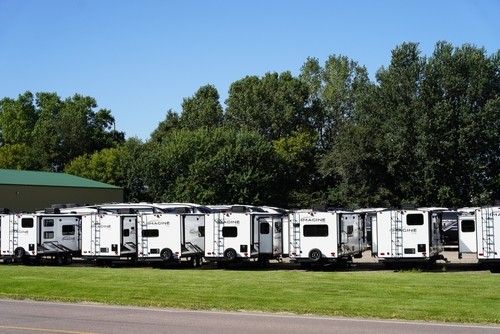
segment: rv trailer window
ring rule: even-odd
[[[74,235],[75,233],[75,226],[73,225],[63,225],[62,228],[62,235]]]
[[[46,219],[45,221],[44,219],[43,226],[46,227],[53,227],[54,225],[54,220],[52,219]]]
[[[159,230],[157,229],[147,229],[142,231],[142,236],[145,237],[158,237],[159,235]]]
[[[461,231],[464,232],[475,232],[475,221],[473,220],[463,220],[462,222]]]
[[[266,222],[262,222],[261,224],[260,222],[260,234],[269,234],[270,232],[270,224]]]
[[[237,237],[237,227],[235,226],[225,226],[227,227],[223,227],[222,233],[223,237]]]
[[[34,222],[33,218],[22,218],[21,224],[22,228],[33,228],[34,224]]]
[[[424,225],[423,214],[408,214],[406,217],[407,226],[408,225]]]
[[[304,237],[327,237],[328,235],[328,225],[304,225],[303,229],[303,233]]]
[[[44,239],[53,239],[54,237],[54,232],[52,231],[47,231],[45,232],[44,233]]]
[[[354,226],[352,225],[348,225],[347,228],[347,235],[349,236],[353,236],[354,228]]]

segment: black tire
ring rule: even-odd
[[[197,256],[194,256],[190,258],[191,267],[194,268],[198,267],[199,265],[199,261]]]
[[[20,247],[19,247],[15,249],[14,254],[14,255],[16,259],[20,260],[25,256],[25,252],[24,248]]]
[[[233,261],[235,260],[237,255],[236,251],[232,248],[229,248],[224,251],[224,257],[226,261]]]
[[[165,261],[170,261],[172,259],[173,255],[173,254],[172,250],[168,248],[163,248],[160,253],[160,257]]]
[[[62,255],[56,255],[54,259],[54,261],[55,265],[60,266],[64,264],[64,256]]]
[[[71,264],[72,262],[72,255],[70,254],[68,254],[64,256],[64,264],[67,265]]]
[[[320,250],[318,249],[312,249],[309,253],[309,259],[313,262],[317,262],[321,260],[322,254]]]

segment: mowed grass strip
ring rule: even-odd
[[[93,302],[111,304],[169,308],[180,308],[210,310],[281,312],[338,316],[476,323],[500,323],[500,275],[490,274],[485,272],[447,273],[405,271],[401,272],[337,272],[286,270],[188,270],[177,269],[68,267],[0,265],[0,298],[31,299],[70,302]]]

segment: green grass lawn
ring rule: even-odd
[[[286,270],[204,270],[135,268],[62,267],[42,266],[0,265],[0,298],[31,299],[70,302],[94,302],[111,304],[213,310],[281,312],[338,316],[481,323],[500,323],[500,275],[481,272],[451,273],[407,271],[396,272],[382,271],[346,272]]]

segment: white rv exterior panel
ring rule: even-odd
[[[477,241],[477,257],[480,262],[486,262],[493,261],[497,262],[500,258],[499,252],[500,250],[500,207],[482,207],[476,211]]]
[[[427,260],[437,256],[442,250],[439,213],[433,213],[432,210],[423,209],[421,210],[389,210],[379,211],[374,225],[372,225],[372,254],[382,260]]]
[[[458,218],[458,233],[459,249],[459,253],[470,253],[477,254],[477,231],[476,222],[475,211],[471,213],[467,212],[461,213]]]
[[[181,215],[175,214],[142,214],[139,219],[138,230],[138,260],[175,260],[179,259],[182,252],[181,237]]]
[[[40,240],[38,253],[46,253],[70,251],[74,253],[80,253],[81,243],[81,216],[66,215],[62,214],[60,215],[43,215],[39,216]]]
[[[82,257],[105,258],[118,258],[122,256],[126,257],[135,256],[136,250],[136,215],[130,214],[124,214],[91,213],[82,217]]]
[[[253,211],[252,206],[242,211],[233,212],[230,207],[227,211],[221,212],[214,212],[206,216],[205,225],[205,258],[210,261],[232,261],[265,258],[281,258],[283,251],[283,233],[287,233],[283,230],[284,217],[284,213],[270,208],[266,208]]]
[[[336,212],[315,212],[307,210],[302,210],[291,213],[290,224],[291,233],[290,252],[289,256],[291,260],[309,260],[313,262],[319,261],[323,258],[328,259],[336,259],[338,255],[338,244],[339,236],[338,232],[340,223],[340,215]]]

